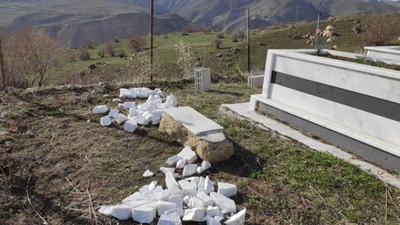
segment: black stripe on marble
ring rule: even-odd
[[[389,101],[340,88],[293,76],[278,72],[274,71],[272,72],[271,83],[279,85],[302,92],[318,97],[361,110],[387,118],[400,122],[400,104]]]

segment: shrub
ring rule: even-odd
[[[221,39],[224,38],[224,34],[222,33],[218,33],[217,36],[217,38]]]
[[[106,57],[105,56],[105,52],[103,48],[102,48],[98,50],[97,54],[102,58]]]
[[[90,58],[89,47],[87,46],[82,46],[79,50],[79,59],[82,60],[89,60]]]
[[[115,43],[113,41],[109,41],[108,43],[107,41],[106,48],[106,49],[109,55],[113,57],[115,56]]]
[[[204,27],[201,29],[204,34],[210,34],[211,32],[211,28],[209,27]]]
[[[370,18],[366,21],[367,29],[363,34],[361,40],[362,38],[362,43],[364,46],[371,45],[379,46],[383,45],[388,41],[395,35],[399,28],[396,17],[391,14],[387,14],[389,15],[377,16]]]
[[[178,52],[178,57],[177,64],[182,72],[183,78],[188,78],[193,76],[194,66],[196,64],[196,60],[192,52],[191,46],[187,44],[180,40],[179,44],[175,44],[175,48]]]
[[[118,52],[118,56],[121,58],[127,57],[126,56],[126,54],[124,50],[122,50]]]
[[[231,37],[231,41],[234,42],[238,42],[244,39],[245,36],[243,31],[238,31],[234,33]]]
[[[218,38],[214,41],[214,42],[216,49],[220,49],[220,45],[222,44],[222,40]]]
[[[129,39],[129,43],[133,51],[138,52],[145,50],[146,42],[145,38],[139,35],[133,34],[135,35],[131,35]]]

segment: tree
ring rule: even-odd
[[[193,76],[194,67],[196,62],[196,60],[194,56],[193,55],[191,46],[185,43],[181,40],[179,43],[175,45],[175,49],[177,50],[178,54],[177,64],[182,72],[183,76],[183,78],[188,78]]]
[[[33,86],[37,83],[40,88],[47,77],[50,76],[50,71],[60,64],[65,60],[67,53],[67,49],[57,40],[51,37],[42,29],[33,26],[29,26],[24,28],[11,37],[10,42],[10,51],[12,51],[10,56],[17,64],[19,70],[23,70],[22,75],[23,73],[25,78],[29,83],[29,85]]]
[[[392,14],[388,14],[388,15],[379,16],[375,16],[370,18],[366,21],[367,28],[362,37],[362,41],[364,46],[371,45],[379,46],[383,45],[392,38],[394,37],[394,36],[397,32],[399,27],[396,16]]]
[[[4,58],[3,45],[2,30],[0,27],[0,66],[1,80],[2,84],[1,89],[2,90],[6,91],[6,78],[5,69]]]
[[[108,54],[109,52],[110,56],[114,57],[115,55],[115,45],[113,41],[109,41],[109,43],[108,41],[106,47]]]
[[[145,38],[139,35],[134,34],[129,37],[129,43],[133,51],[139,52],[144,50],[146,45],[146,41]]]

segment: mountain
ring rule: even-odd
[[[215,26],[222,23],[226,32],[244,28],[246,19],[246,9],[250,8],[252,27],[264,26],[274,24],[316,19],[317,13],[321,12],[323,18],[353,14],[377,14],[398,11],[400,10],[400,2],[395,0],[255,0],[155,0],[156,24],[155,31],[159,34],[181,30],[191,22],[203,26]],[[148,34],[150,0],[0,0],[0,25],[6,26],[7,31],[11,32],[27,24],[34,24],[45,27],[52,35],[64,38],[71,45],[77,47],[89,40],[97,43],[104,42],[116,37],[121,38],[133,33],[144,35]]]

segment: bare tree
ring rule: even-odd
[[[14,52],[10,54],[13,59],[23,71],[25,78],[29,83],[29,85],[33,86],[37,83],[40,88],[46,79],[50,76],[50,72],[64,60],[66,56],[67,50],[60,42],[50,36],[42,29],[33,26],[29,26],[24,28],[11,37],[10,44],[10,50]]]
[[[0,29],[0,69],[2,80],[1,78],[2,84],[2,85],[1,89],[5,91],[6,89],[6,79],[5,68],[4,59],[3,44],[2,32],[3,34],[1,27]]]
[[[141,36],[136,34],[132,34],[129,38],[129,43],[133,51],[139,52],[144,50],[146,45],[146,40],[145,38]]]
[[[362,41],[364,46],[371,45],[381,46],[394,37],[398,30],[399,26],[396,16],[392,14],[380,16],[376,16],[369,18],[366,22],[367,28],[362,37]]]
[[[115,55],[115,50],[116,52],[115,48],[115,44],[114,41],[109,41],[108,43],[107,41],[106,47],[107,51],[110,55],[110,56],[114,57]]]

